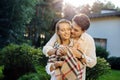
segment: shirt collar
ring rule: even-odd
[[[81,37],[80,35],[80,40],[85,40],[85,31],[84,33],[82,33]]]
[[[69,46],[72,47],[74,45],[73,40],[74,39],[70,39],[70,43]]]

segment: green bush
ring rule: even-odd
[[[2,64],[2,57],[1,48],[0,51],[0,67]]]
[[[45,69],[46,68],[40,65],[36,65],[36,67],[37,73],[30,73],[22,76],[17,80],[50,80],[50,76],[46,73]]]
[[[25,75],[24,75],[19,78],[18,80],[44,80],[46,79],[40,76],[36,73],[30,73]]]
[[[4,75],[2,74],[3,66],[0,66],[0,80],[3,80]]]
[[[44,67],[47,65],[48,57],[47,57],[44,55],[40,56],[43,58],[39,58],[39,62],[41,66],[42,65]]]
[[[112,57],[108,58],[108,60],[109,64],[110,63],[112,69],[115,69],[120,70],[120,57]]]
[[[41,56],[42,53],[40,49],[35,49],[35,48],[30,46],[26,44],[19,45],[11,44],[2,49],[1,53],[2,53],[3,62],[4,64],[3,63],[4,67],[3,72],[4,76],[4,80],[15,80],[19,78],[21,76],[27,73],[32,72],[36,72],[35,68],[33,63],[37,63],[38,62],[37,60],[42,57]]]
[[[49,76],[45,70],[45,68],[42,64],[42,67],[41,65],[37,65],[36,68],[38,74],[42,74],[40,75],[42,76],[46,79],[43,80],[50,80],[50,74]],[[41,80],[42,80],[42,79],[41,78]]]
[[[109,57],[109,52],[105,51],[107,50],[101,47],[97,46],[96,49],[96,56],[98,57],[105,58],[107,61],[108,55]]]
[[[97,80],[100,76],[108,73],[110,69],[110,66],[108,62],[103,58],[97,57],[97,62],[96,66],[95,66],[92,68],[87,68],[86,80]]]

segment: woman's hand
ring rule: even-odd
[[[50,70],[51,71],[52,71],[62,66],[64,62],[65,61],[57,61],[51,65]]]
[[[64,62],[65,61],[56,61],[54,64],[55,67],[57,68],[62,66]]]
[[[67,54],[67,47],[65,46],[60,46],[57,50],[56,54],[62,56]]]

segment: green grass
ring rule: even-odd
[[[99,80],[120,80],[120,70],[111,70],[110,73],[107,74],[100,77]]]

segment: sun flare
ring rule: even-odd
[[[64,5],[66,3],[68,3],[76,7],[86,4],[92,5],[94,0],[86,0],[88,1],[80,0],[63,0]]]

